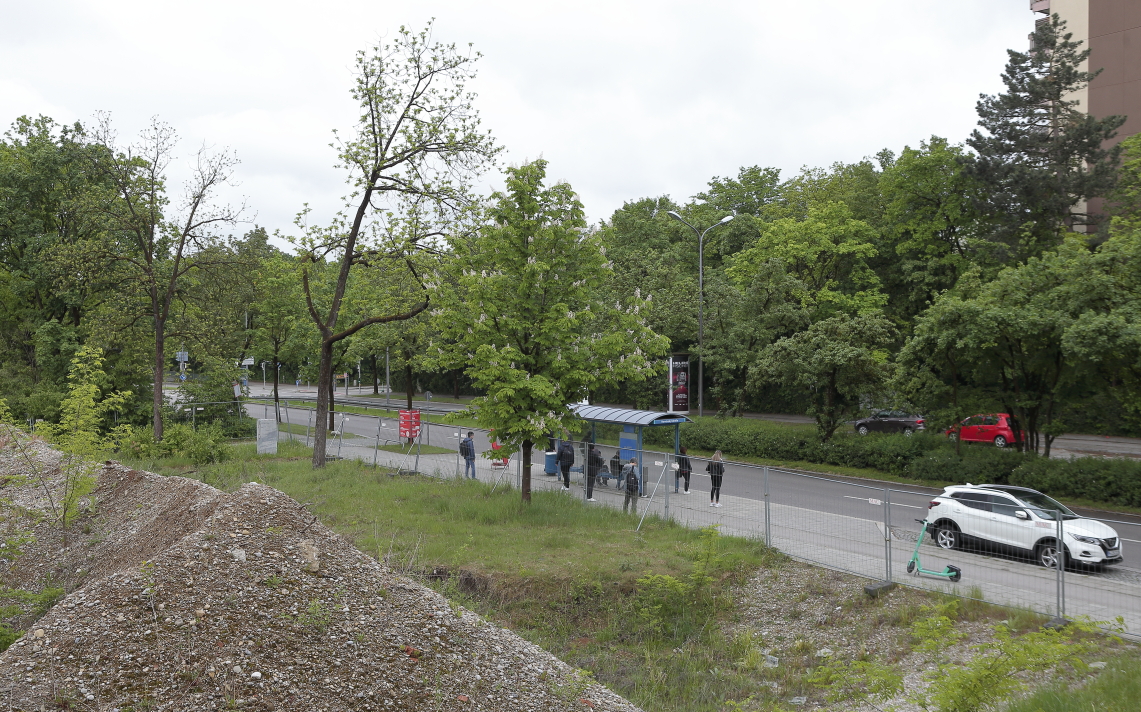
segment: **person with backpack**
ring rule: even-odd
[[[615,451],[609,463],[609,471],[611,475],[616,478],[616,489],[621,489],[623,481],[621,471],[623,465],[619,449]],[[603,485],[608,487],[604,479]]]
[[[724,459],[720,450],[716,450],[712,459],[707,466],[706,471],[710,473],[711,479],[711,507],[721,507],[719,500],[724,473]]]
[[[563,490],[567,491],[570,489],[569,484],[570,479],[569,472],[575,461],[574,449],[573,444],[569,441],[563,441],[560,446],[556,456],[556,463],[561,471],[563,483]]]
[[[473,437],[474,433],[469,431],[466,438],[460,442],[460,453],[464,460],[464,475],[476,480],[476,470],[475,466],[476,454]]]
[[[588,452],[586,462],[584,467],[587,481],[587,501],[592,502],[598,501],[593,498],[593,491],[596,479],[604,464],[604,459],[594,443],[590,443]]]
[[[636,458],[631,458],[630,462],[622,469],[621,473],[625,483],[625,492],[623,508],[624,514],[632,507],[633,514],[637,515],[637,510],[638,500],[640,496],[639,491],[639,474]]]
[[[684,489],[683,494],[690,495],[690,481],[692,472],[690,460],[687,455],[687,450],[683,445],[679,449],[680,454],[676,458],[677,469],[675,472],[675,493],[678,493],[679,484],[679,480],[684,479]]]

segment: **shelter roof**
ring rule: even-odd
[[[654,426],[673,425],[692,421],[684,415],[677,413],[659,412],[578,404],[572,407],[579,416],[589,422],[622,424],[620,425]]]

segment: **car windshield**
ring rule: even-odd
[[[1022,502],[1031,507],[1036,515],[1043,519],[1054,520],[1056,512],[1061,512],[1063,520],[1074,519],[1079,517],[1062,504],[1043,494],[1036,492],[1020,492],[1014,493]]]

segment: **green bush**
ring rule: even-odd
[[[1133,460],[1089,457],[1068,460],[1036,458],[1026,459],[1011,474],[1009,483],[1037,489],[1057,497],[1078,498],[1124,506],[1141,507],[1141,463]]]
[[[915,480],[983,484],[1008,484],[1011,480],[1011,472],[1027,462],[1028,456],[1015,450],[963,445],[960,454],[956,454],[952,446],[948,445],[925,453],[911,460],[903,470],[902,475]]]
[[[231,455],[226,436],[218,425],[211,424],[200,427],[196,430],[185,424],[171,424],[164,428],[164,436],[161,442],[155,443],[153,429],[139,430],[124,446],[127,456],[138,459],[159,458],[185,458],[198,465],[225,461]]]

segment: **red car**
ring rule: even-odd
[[[964,419],[959,426],[949,428],[946,432],[947,437],[952,440],[958,437],[965,442],[980,442],[991,443],[1001,448],[1017,441],[1018,437],[1016,433],[1020,430],[1016,419],[1006,413],[977,415]],[[1022,430],[1022,439],[1025,440],[1025,434]]]

